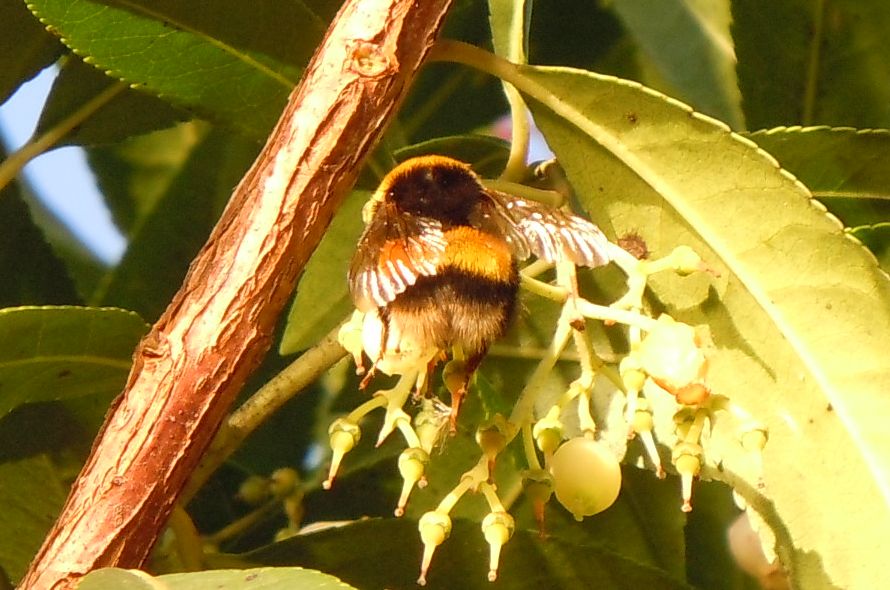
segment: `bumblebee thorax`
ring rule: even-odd
[[[441,157],[428,157],[411,160],[391,172],[385,180],[381,189],[385,191],[383,196],[385,200],[393,204],[402,213],[434,218],[450,224],[464,225],[482,196],[484,190],[475,174],[465,165],[457,161]]]

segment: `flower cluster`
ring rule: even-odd
[[[682,480],[682,510],[692,510],[692,481],[701,473],[709,429],[716,411],[727,410],[737,416],[748,416],[709,388],[707,337],[700,331],[665,314],[654,318],[645,311],[643,297],[650,274],[667,271],[685,274],[706,270],[697,254],[687,247],[680,247],[663,259],[641,261],[614,245],[610,257],[627,275],[627,293],[610,306],[597,305],[579,295],[574,265],[556,264],[554,281],[544,282],[534,278],[550,267],[538,261],[522,272],[522,285],[531,292],[556,301],[563,306],[551,341],[508,416],[496,415],[476,427],[479,458],[475,466],[463,474],[437,506],[419,518],[419,531],[424,548],[419,583],[424,584],[436,548],[448,538],[452,524],[450,512],[468,491],[483,494],[490,512],[482,520],[482,533],[490,547],[489,580],[496,580],[501,549],[514,532],[514,521],[498,494],[493,471],[498,455],[516,438],[520,439],[528,467],[523,473],[524,489],[535,510],[542,535],[544,528],[544,509],[552,495],[578,520],[605,510],[617,499],[621,483],[620,463],[628,440],[639,439],[658,478],[666,475],[655,437],[658,413],[668,412],[674,427],[669,439],[671,463]],[[413,417],[404,409],[412,392],[426,390],[429,366],[448,351],[423,350],[396,334],[387,334],[388,344],[381,350],[381,319],[374,313],[355,313],[340,331],[340,341],[362,368],[364,357],[372,359],[374,370],[400,376],[394,387],[381,391],[329,427],[332,461],[324,487],[330,488],[346,454],[360,442],[362,417],[379,408],[386,412],[377,440],[378,445],[397,429],[407,443],[397,462],[404,483],[394,513],[402,517],[413,489],[426,485],[426,470],[445,418],[432,399],[424,399]],[[628,352],[615,367],[604,363],[596,354],[583,326],[588,319],[627,326]],[[594,418],[595,390],[605,378],[611,385],[611,395],[623,405],[624,426],[621,450],[605,443]],[[542,384],[571,340],[578,354],[580,373],[554,403],[542,408]],[[768,438],[765,429],[750,425],[740,442],[756,458]],[[443,369],[446,387],[451,374],[462,375],[460,354]],[[569,411],[578,419],[569,430],[562,420]]]

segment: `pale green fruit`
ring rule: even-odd
[[[583,437],[578,437],[570,440],[559,447],[554,454],[550,466],[556,498],[579,522],[583,517],[599,513],[613,504],[619,493],[621,482],[621,473],[618,461],[608,449],[599,443]]]

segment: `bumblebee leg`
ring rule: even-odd
[[[469,357],[464,361],[463,373],[460,377],[460,386],[451,391],[451,409],[449,417],[450,425],[450,431],[452,435],[456,434],[456,426],[461,404],[467,393],[470,381],[473,375],[481,363],[487,352],[487,347]]]
[[[446,358],[444,352],[442,351],[433,356],[427,364],[426,370],[422,379],[419,380],[414,399],[417,400],[428,398],[430,395],[430,379],[437,365]]]
[[[359,389],[362,390],[366,389],[371,380],[374,376],[376,372],[376,360],[371,366],[369,370],[367,370],[359,384]]]

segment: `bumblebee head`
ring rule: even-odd
[[[478,178],[468,165],[453,159],[441,156],[424,156],[407,160],[395,168],[386,176],[372,199],[372,202],[393,204],[401,213],[430,217],[446,222],[457,224],[464,224],[474,207],[482,196],[484,190]]]

